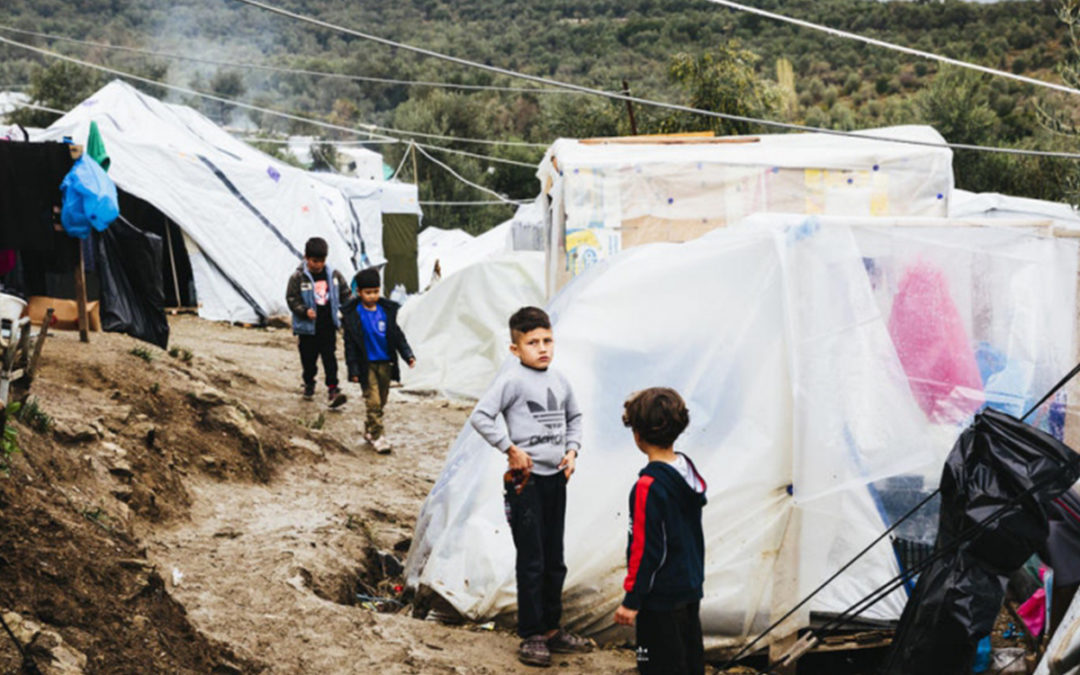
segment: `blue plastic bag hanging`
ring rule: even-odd
[[[115,184],[96,161],[89,159],[84,155],[78,159],[62,182],[60,187],[63,194],[63,202],[61,214],[61,223],[69,236],[85,240],[91,230],[104,231],[119,215],[117,191]]]

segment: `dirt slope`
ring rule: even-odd
[[[347,411],[335,414],[299,399],[299,364],[293,339],[287,331],[242,329],[181,317],[173,321],[174,356],[121,336],[96,334],[87,348],[65,333],[49,341],[33,394],[52,425],[19,423],[22,453],[13,457],[10,478],[0,478],[0,606],[37,650],[39,663],[67,659],[89,672],[496,673],[529,672],[514,660],[515,637],[504,632],[445,626],[412,618],[410,608],[380,612],[357,604],[357,594],[395,598],[399,560],[408,544],[414,519],[468,410],[453,404],[393,394],[387,422],[396,452],[380,457],[358,443],[363,419],[358,389]],[[634,666],[630,651],[609,651],[556,660],[556,672],[615,672]],[[14,646],[0,635],[0,673],[18,667]]]

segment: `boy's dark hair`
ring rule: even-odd
[[[623,424],[637,432],[643,441],[660,448],[670,448],[689,423],[689,414],[684,399],[674,390],[669,388],[655,387],[636,392],[624,402]]]
[[[374,268],[367,268],[357,273],[354,278],[356,289],[361,290],[381,287],[381,281],[379,271]]]
[[[328,255],[328,245],[326,241],[319,237],[314,237],[307,240],[304,253],[304,258],[325,259]]]
[[[551,324],[550,319],[546,312],[539,308],[531,306],[521,308],[510,317],[509,322],[509,326],[512,340],[516,340],[519,335],[541,328],[551,329]]]

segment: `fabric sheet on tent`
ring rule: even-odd
[[[452,397],[479,398],[508,353],[509,339],[507,318],[522,306],[543,304],[543,254],[538,252],[505,252],[501,255],[468,266],[436,284],[424,294],[409,299],[401,310],[399,321],[417,356],[416,368],[402,371],[402,383],[408,390],[433,391]]]
[[[602,637],[611,627],[625,569],[626,495],[644,461],[620,421],[622,401],[629,392],[648,386],[673,386],[688,402],[692,424],[676,446],[691,455],[710,485],[704,523],[707,542],[705,595],[700,616],[711,646],[741,644],[835,571],[898,516],[890,491],[901,485],[931,490],[960,425],[927,416],[919,405],[888,330],[888,318],[902,272],[920,260],[940,262],[973,351],[984,341],[1029,377],[1012,379],[1011,395],[1022,400],[1040,394],[1072,365],[1075,337],[1071,313],[1060,308],[1076,306],[1077,242],[1044,237],[1022,229],[950,227],[947,221],[872,226],[873,220],[808,219],[804,216],[764,215],[685,244],[656,244],[630,249],[576,279],[550,304],[558,347],[555,366],[569,377],[585,415],[583,451],[569,488],[566,551],[565,621],[573,628]],[[478,621],[514,611],[514,549],[503,513],[500,478],[506,460],[466,425],[453,446],[444,469],[420,513],[406,572],[409,585],[434,590],[465,616]],[[897,573],[897,559],[886,541],[814,600],[797,621],[806,626],[809,612],[837,613]],[[799,548],[791,585],[774,586],[781,543],[791,522]],[[872,609],[869,618],[897,620],[906,598],[900,590]]]
[[[219,289],[200,287],[209,275],[195,275],[202,318],[258,323],[265,316],[288,313],[283,288],[298,263],[307,238],[320,235],[330,243],[329,264],[349,275],[357,268],[352,258],[361,245],[351,221],[353,211],[345,195],[309,173],[275,159],[243,143],[191,108],[161,102],[122,82],[114,80],[38,135],[41,140],[58,140],[67,135],[82,143],[87,138],[90,122],[97,122],[111,157],[110,175],[120,188],[155,206],[183,231],[204,256],[251,301],[244,307],[214,301]]]
[[[387,261],[383,278],[385,294],[389,295],[398,284],[403,285],[407,293],[415,293],[420,290],[417,257],[417,240],[419,225],[419,219],[416,215],[400,213],[395,214],[383,213],[383,251]]]

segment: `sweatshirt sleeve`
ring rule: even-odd
[[[565,404],[566,422],[566,450],[572,449],[579,453],[581,448],[582,430],[582,413],[575,398],[572,388],[567,385],[567,396]]]
[[[652,591],[656,572],[662,565],[667,555],[667,540],[665,527],[653,477],[645,475],[639,478],[631,495],[632,526],[628,550],[628,569],[624,584],[625,596],[622,605],[630,610],[640,610],[644,598]]]
[[[287,285],[286,300],[288,306],[291,312],[301,317],[306,316],[307,307],[303,299],[301,290],[302,280],[302,274],[299,272],[294,272],[290,277]]]
[[[504,453],[508,451],[512,444],[504,421],[498,419],[506,405],[508,397],[509,382],[501,378],[497,378],[478,403],[470,418],[470,422],[475,430],[491,445]]]

